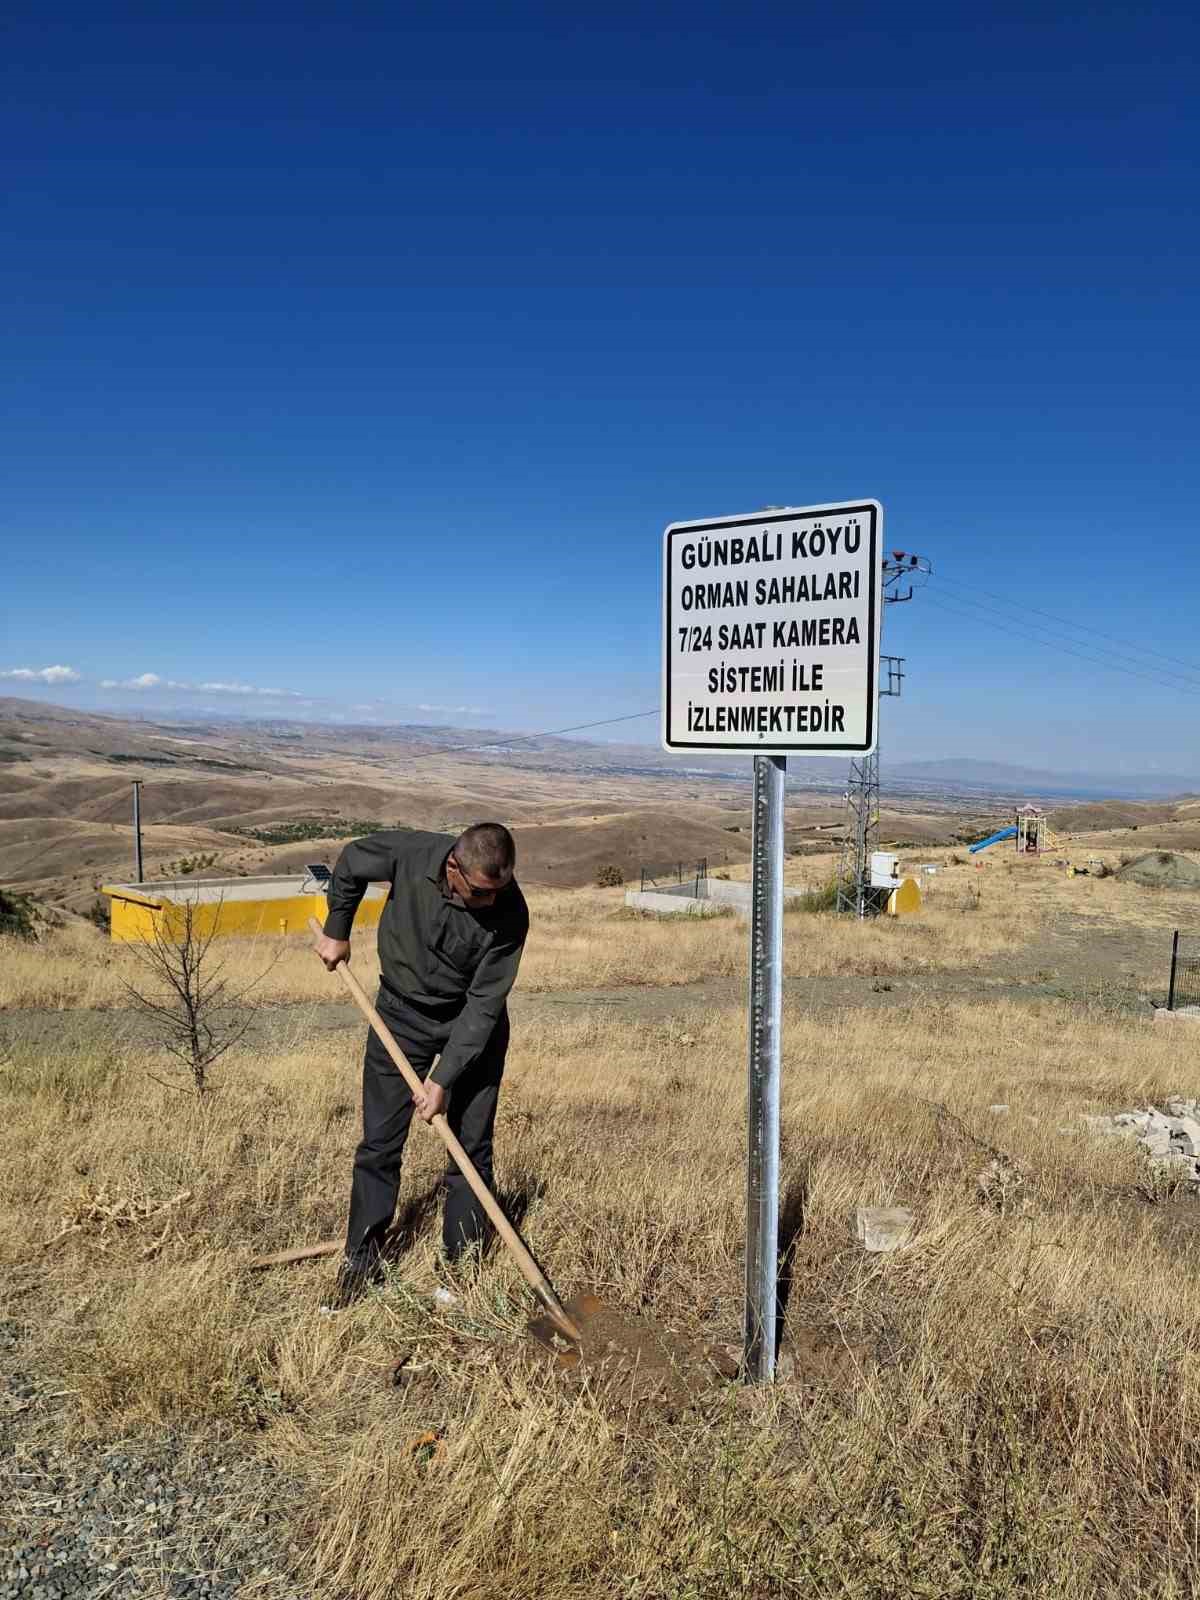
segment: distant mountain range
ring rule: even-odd
[[[102,712],[64,707],[23,698],[0,697],[0,724],[9,719],[14,729],[38,720],[55,725],[50,741],[33,740],[34,747],[61,744],[96,750],[118,738],[130,757],[158,748],[162,735],[174,732],[264,738],[269,749],[310,743],[323,748],[370,751],[384,747],[459,750],[481,762],[549,770],[747,781],[751,758],[739,755],[670,754],[649,743],[609,743],[554,735],[419,724],[352,724],[175,712]],[[892,796],[917,794],[1030,800],[1178,798],[1200,792],[1200,776],[1174,773],[1062,772],[963,756],[891,763],[884,752],[883,787]],[[787,764],[791,781],[813,790],[840,794],[845,789],[847,760],[792,756]]]
[[[903,762],[885,769],[887,783],[899,780],[960,792],[975,790],[1010,793],[1027,792],[1033,797],[1109,796],[1116,798],[1177,798],[1200,791],[1200,776],[1164,773],[1066,773],[963,757],[946,759]]]

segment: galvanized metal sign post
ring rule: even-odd
[[[771,1381],[775,1371],[777,1313],[785,754],[863,754],[873,749],[877,734],[879,650],[882,603],[882,508],[872,500],[673,524],[665,532],[662,744],[669,751],[738,751],[754,753],[749,1031],[746,1286],[744,1372],[753,1381]]]
[[[751,945],[750,949],[746,1283],[743,1368],[748,1378],[769,1383],[775,1375],[779,1206],[779,1130],[783,957],[782,953],[785,757],[755,756],[753,778]]]

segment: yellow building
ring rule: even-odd
[[[110,903],[111,939],[115,942],[152,941],[156,928],[168,942],[180,942],[188,906],[193,907],[193,932],[198,936],[250,936],[258,934],[296,934],[306,931],[309,916],[324,922],[327,902],[320,884],[308,873],[281,876],[214,879],[185,878],[138,883],[101,886]],[[377,925],[386,901],[386,886],[370,885],[355,918],[356,929]]]

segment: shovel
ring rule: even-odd
[[[483,1208],[547,1315],[531,1324],[530,1331],[545,1343],[554,1343],[552,1333],[578,1346],[583,1337],[581,1329],[564,1308],[550,1283],[511,1224],[450,1127],[443,1112],[431,1118],[431,1124]],[[345,962],[341,962],[336,969],[356,1003],[415,1096],[423,1092],[422,1082],[400,1049],[388,1028]],[[318,938],[323,930],[315,917],[309,917],[309,927]],[[583,1297],[580,1308],[585,1313],[590,1310],[591,1297]]]

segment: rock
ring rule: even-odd
[[[858,1239],[867,1252],[882,1253],[894,1251],[908,1244],[915,1222],[915,1213],[904,1208],[858,1207],[855,1214],[855,1225]]]
[[[1152,1112],[1126,1112],[1115,1115],[1112,1119],[1113,1124],[1119,1127],[1144,1128],[1148,1126],[1152,1119]]]
[[[1200,1113],[1200,1103],[1193,1099],[1187,1099],[1177,1096],[1171,1096],[1164,1103],[1164,1110],[1169,1117],[1197,1117]]]
[[[1191,1157],[1200,1156],[1200,1122],[1190,1116],[1168,1118],[1169,1125],[1169,1135],[1172,1152]]]
[[[1166,1157],[1172,1155],[1172,1145],[1169,1129],[1151,1128],[1144,1132],[1139,1139],[1140,1144],[1147,1154],[1154,1158]]]
[[[1009,1104],[990,1104],[987,1109],[990,1114],[997,1116],[1004,1116],[1009,1114],[1010,1110]]]
[[[731,1342],[711,1344],[706,1351],[706,1356],[721,1377],[731,1381],[740,1376],[743,1353],[742,1345]]]

